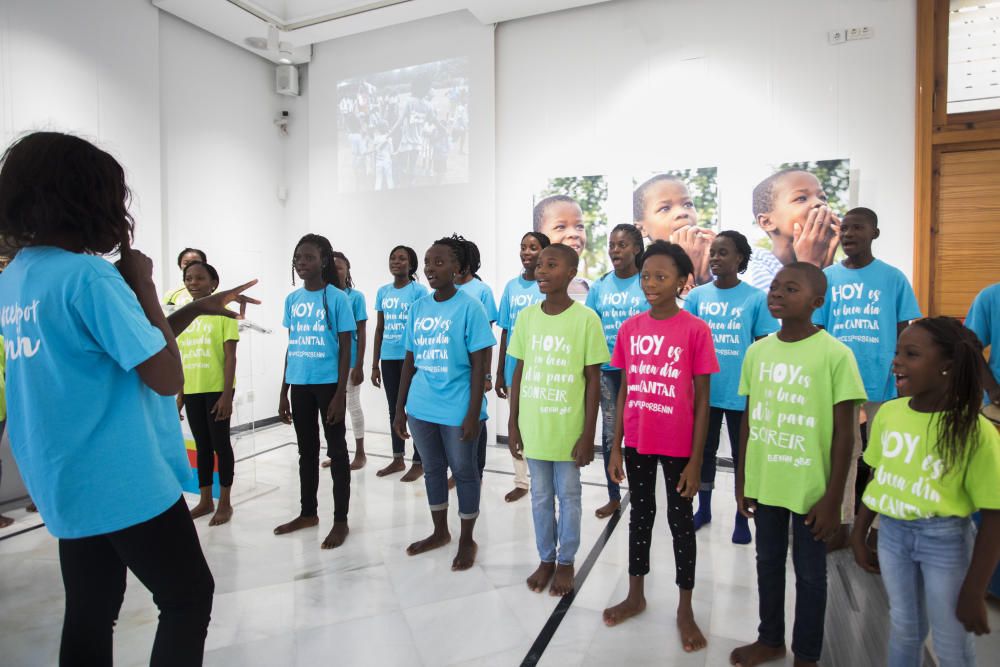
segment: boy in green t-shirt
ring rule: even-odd
[[[867,397],[854,356],[845,345],[811,323],[813,312],[823,304],[828,281],[822,271],[811,263],[794,262],[779,270],[768,291],[769,313],[783,323],[779,332],[753,344],[745,355],[738,391],[749,398],[741,427],[739,465],[736,472],[736,492],[739,509],[746,517],[755,519],[760,620],[757,642],[733,650],[731,664],[754,665],[780,658],[786,653],[784,626],[786,564],[791,521],[797,592],[792,647],[797,666],[818,663],[822,649],[826,600],[826,541],[836,534],[840,525],[840,512],[853,440],[854,407]]]
[[[527,458],[531,479],[533,518],[540,565],[526,581],[531,591],[542,592],[551,580],[550,594],[562,596],[574,591],[574,558],[580,542],[581,502],[580,469],[594,459],[594,440],[600,391],[600,367],[610,359],[600,320],[596,313],[570,298],[567,290],[577,272],[578,256],[571,247],[556,243],[541,251],[535,273],[538,287],[546,299],[521,311],[507,353],[517,360],[510,392],[509,447],[515,459]],[[556,519],[555,498],[559,500],[559,515]]]

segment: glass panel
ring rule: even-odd
[[[1000,1],[974,0],[950,0],[949,33],[947,114],[1000,109]]]

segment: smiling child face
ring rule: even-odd
[[[582,218],[582,211],[579,205],[573,202],[561,201],[556,201],[546,206],[542,217],[542,221],[538,231],[547,235],[553,244],[560,243],[570,246],[580,255],[586,246],[587,239],[586,230]]]
[[[636,224],[645,235],[652,240],[669,240],[672,233],[685,227],[696,225],[698,221],[698,215],[688,189],[683,182],[669,179],[656,181],[647,187],[643,199],[643,219]]]

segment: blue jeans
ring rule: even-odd
[[[797,659],[807,662],[818,662],[822,651],[827,593],[827,578],[826,547],[824,542],[815,540],[804,520],[806,515],[796,514],[785,508],[758,504],[755,520],[760,623],[758,630],[758,640],[767,646],[780,647],[785,644],[785,597],[786,565],[789,537],[789,520],[792,526],[792,557],[796,578],[795,614],[791,649]]]
[[[600,385],[600,405],[602,416],[602,454],[609,497],[611,501],[620,500],[621,494],[619,485],[612,480],[608,471],[608,466],[615,426],[617,403],[618,395],[621,388],[622,374],[620,370],[602,371]]]
[[[580,470],[572,460],[555,462],[526,458],[532,479],[531,487],[532,509],[537,549],[541,561],[547,563],[557,562],[561,565],[572,565],[580,543],[582,504],[582,490]],[[559,515],[557,521],[555,503],[558,497]]]
[[[472,440],[461,440],[461,426],[450,426],[424,421],[408,415],[409,428],[424,468],[425,487],[431,511],[448,509],[448,469],[450,468],[455,479],[459,505],[459,517],[463,519],[475,519],[479,513],[481,483],[478,468],[478,432]]]
[[[896,667],[922,666],[923,644],[931,627],[934,647],[942,667],[973,667],[976,663],[973,635],[967,632],[955,615],[958,596],[972,557],[975,530],[970,518],[946,517],[904,521],[882,516],[878,542],[878,556],[890,604],[889,666]]]

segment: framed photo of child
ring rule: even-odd
[[[587,281],[595,280],[610,270],[607,248],[609,230],[607,206],[608,194],[608,177],[601,175],[585,176],[565,176],[549,178],[542,187],[535,192],[533,199],[533,231],[546,234],[551,243],[562,243],[575,249],[581,260],[577,276]],[[581,283],[578,290],[571,286],[570,295],[575,299],[579,298],[578,291],[582,290],[585,299],[586,291]]]
[[[720,227],[718,177],[718,167],[699,167],[648,172],[632,178],[632,196],[633,222],[649,243],[660,239],[681,245],[692,260],[695,269],[691,286],[708,283],[712,280],[708,265],[708,249]]]

